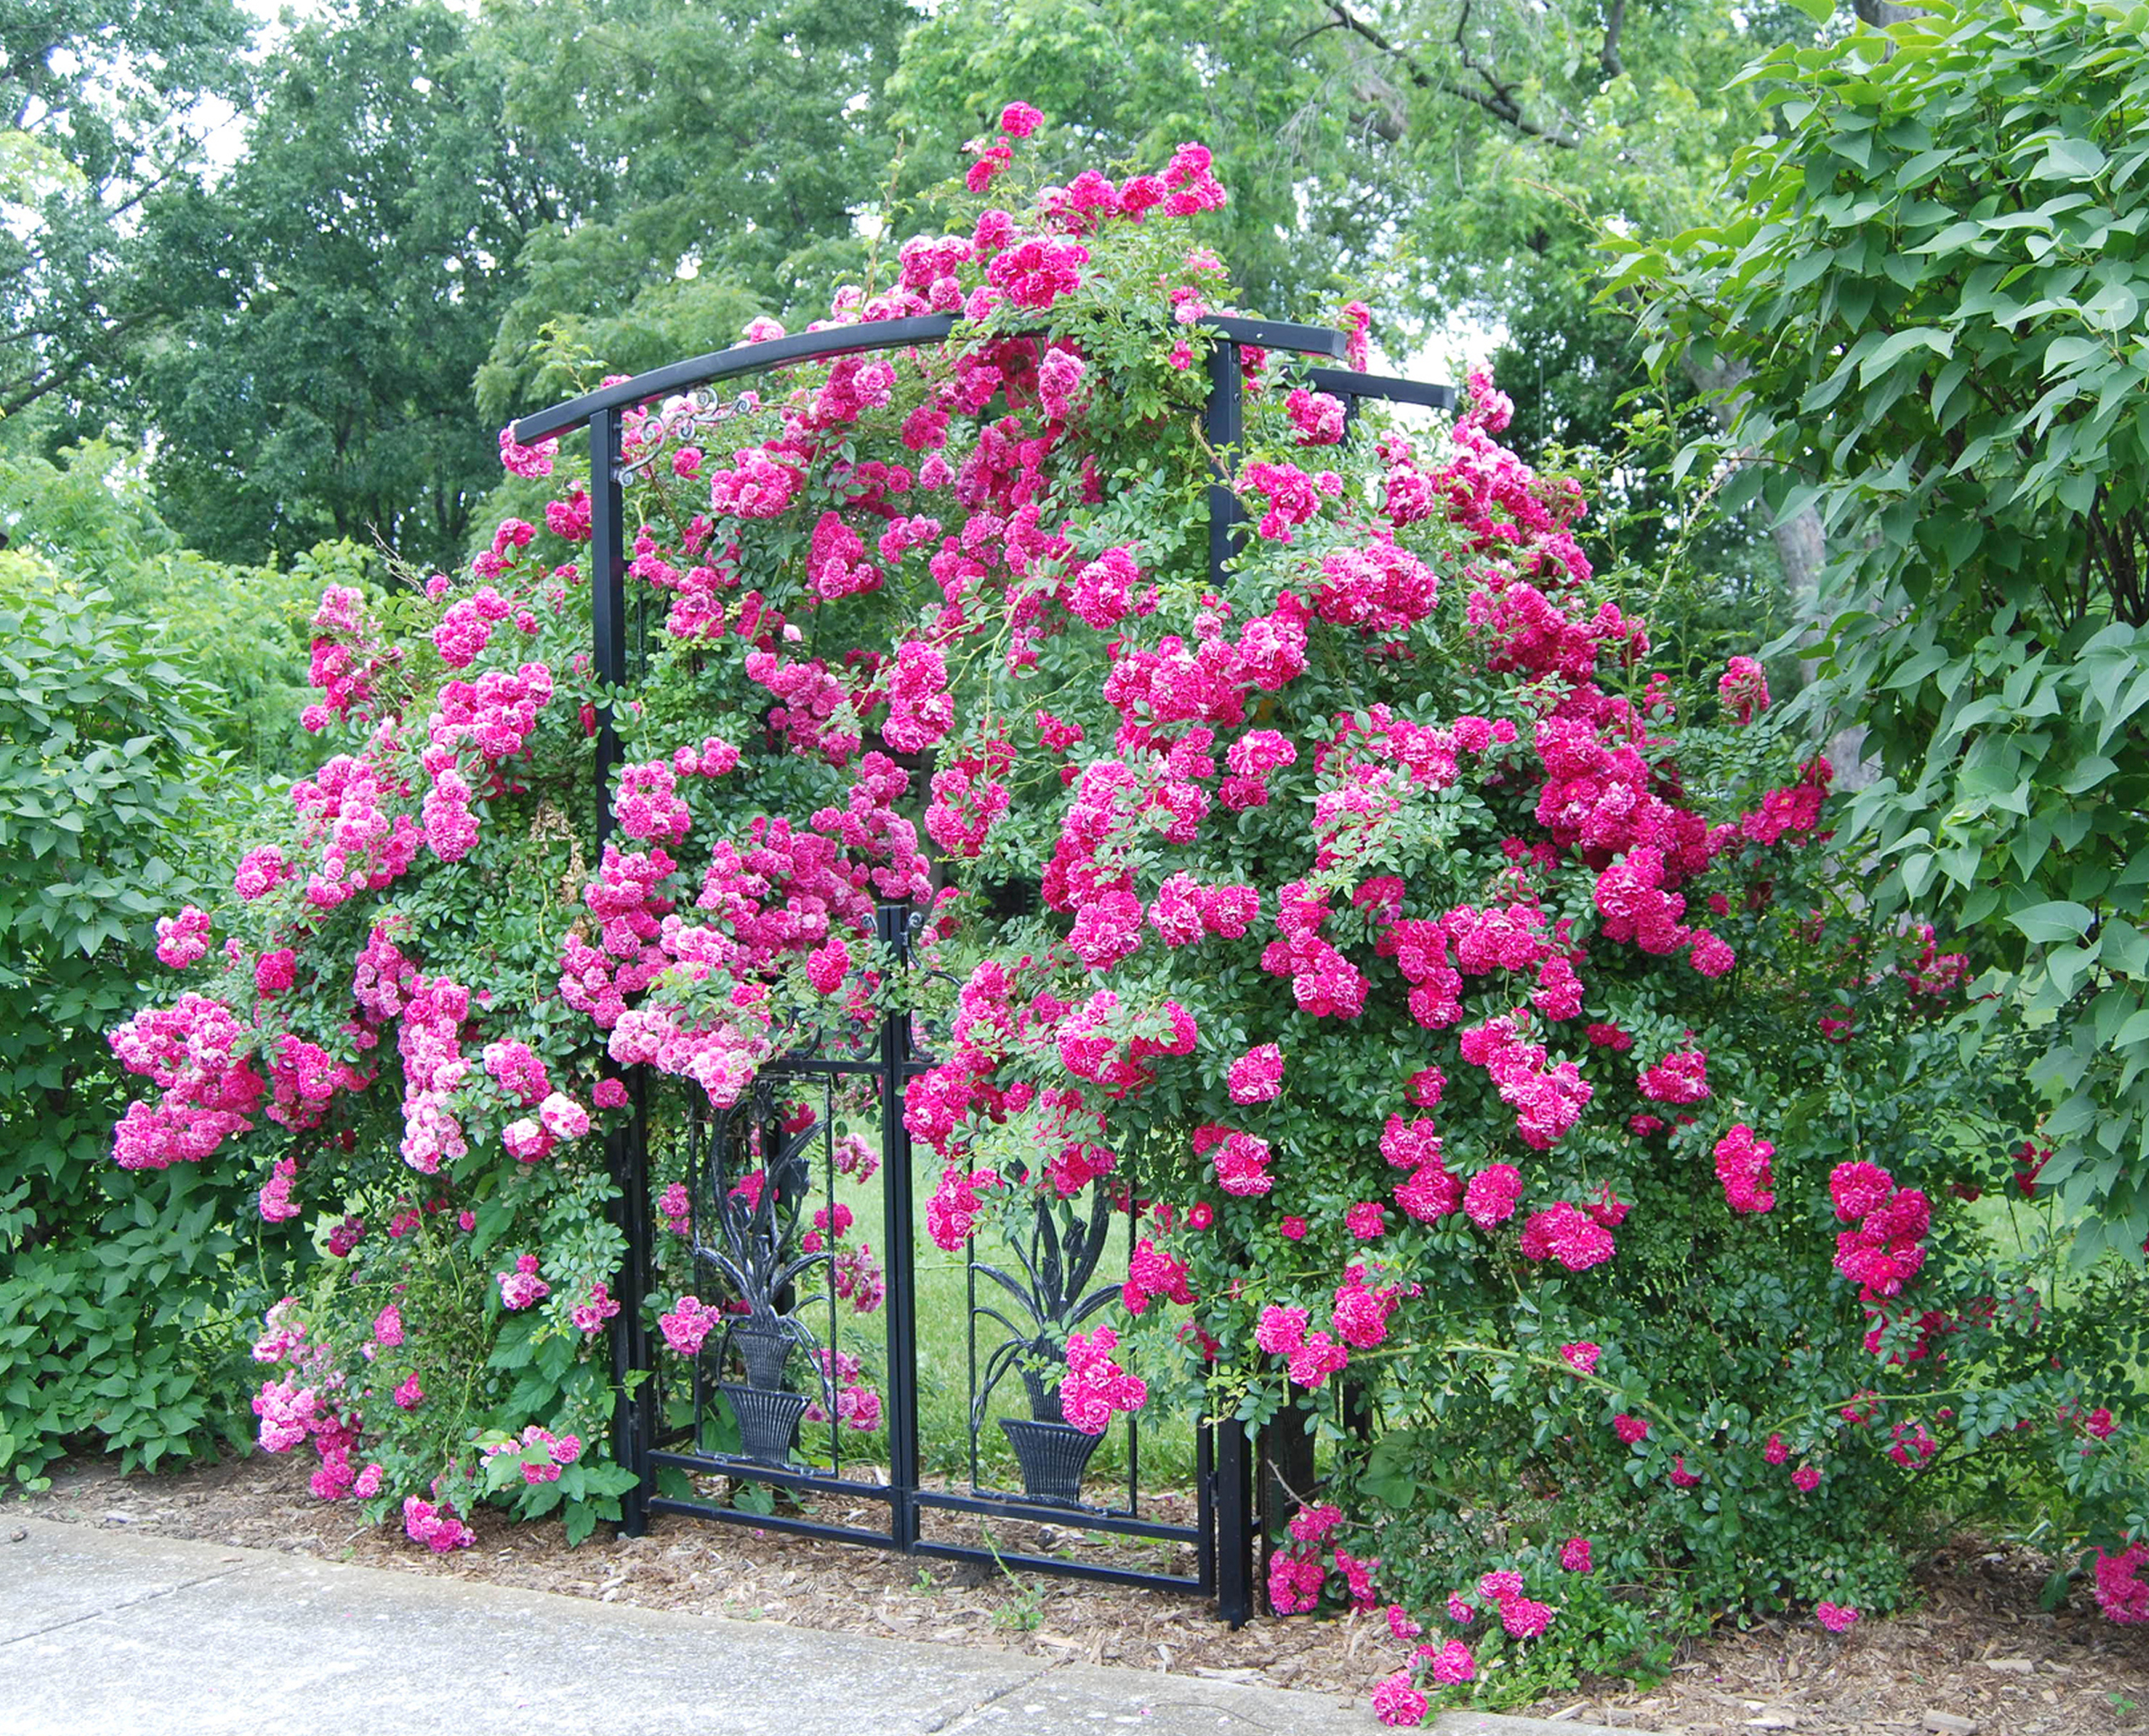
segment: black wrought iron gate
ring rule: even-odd
[[[747,1095],[727,1111],[692,1107],[652,1145],[652,1079],[629,1069],[630,1121],[608,1140],[627,1245],[615,1330],[615,1456],[641,1479],[623,1501],[622,1530],[639,1535],[652,1512],[670,1512],[902,1551],[1210,1595],[1235,1626],[1253,1612],[1255,1447],[1236,1419],[1192,1421],[1192,1488],[1145,1501],[1139,1424],[1129,1415],[1102,1438],[1065,1423],[1038,1370],[1044,1351],[1117,1296],[1124,1266],[1109,1248],[1115,1220],[1133,1226],[1097,1181],[1086,1200],[1037,1205],[1030,1225],[999,1247],[968,1245],[958,1288],[941,1267],[921,1291],[913,1153],[902,1115],[904,1085],[931,1064],[908,1014],[889,1014],[867,1025],[833,1022],[809,1044],[763,1066]],[[941,314],[815,331],[712,354],[642,375],[518,421],[513,436],[526,445],[584,425],[590,438],[594,672],[615,687],[629,679],[622,424],[632,408],[785,365],[948,340],[956,322]],[[1220,454],[1242,443],[1241,349],[1252,345],[1337,361],[1343,335],[1325,328],[1212,315],[1205,434]],[[1315,365],[1302,377],[1355,410],[1365,398],[1452,409],[1452,389]],[[921,1295],[945,1350],[950,1310],[959,1312],[966,1389],[953,1411],[961,1450],[947,1451],[948,1392],[920,1382]],[[1236,496],[1220,481],[1210,488],[1210,561],[1220,584],[1242,524]],[[674,1356],[659,1356],[646,1315],[660,1260],[692,1278],[662,1326]],[[595,794],[600,839],[611,831],[610,778],[619,747],[608,713],[600,717]],[[882,942],[907,958],[908,911],[893,905],[878,913]],[[882,1443],[871,1456],[845,1451],[846,1437]],[[943,1449],[929,1466],[920,1452],[930,1436]]]

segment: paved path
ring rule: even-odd
[[[34,1519],[10,1519],[0,1531],[0,1736],[315,1736],[325,1728],[381,1736],[974,1736],[1137,1730],[1152,1736],[1366,1736],[1378,1729],[1369,1713],[1318,1695],[1111,1668],[1049,1663],[1019,1654],[733,1621]],[[1442,1736],[1577,1736],[1578,1725],[1453,1714],[1441,1720]]]

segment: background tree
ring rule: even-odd
[[[896,123],[924,162],[989,126],[1007,93],[1029,93],[1059,121],[1052,142],[1067,165],[1104,153],[1150,158],[1196,135],[1210,143],[1233,191],[1221,249],[1259,312],[1308,319],[1361,292],[1403,316],[1376,339],[1396,363],[1465,329],[1494,335],[1493,371],[1517,399],[1517,448],[1534,461],[1561,446],[1595,448],[1628,513],[1628,554],[1653,561],[1680,531],[1668,478],[1628,448],[1622,400],[1649,383],[1629,309],[1593,307],[1603,283],[1600,224],[1676,232],[1708,214],[1730,150],[1754,126],[1751,105],[1722,89],[1758,51],[1814,36],[1813,20],[1786,6],[1734,9],[1708,0],[1574,1],[1546,8],[1467,1],[1200,6],[1170,0],[954,0],[912,32],[893,86]],[[1717,522],[1700,563],[1724,569],[1723,591],[1690,601],[1724,617],[1774,619],[1785,605],[1761,544],[1770,527],[1733,513]],[[1809,597],[1818,537],[1803,523],[1774,536],[1777,562],[1792,593]],[[1660,384],[1658,410],[1673,425],[1702,415],[1709,375]]]
[[[907,192],[922,192],[970,138],[993,135],[1003,104],[1019,95],[1053,116],[1046,159],[1063,175],[1103,159],[1164,161],[1181,140],[1198,138],[1215,153],[1218,174],[1231,189],[1222,248],[1252,306],[1278,317],[1316,317],[1376,274],[1404,218],[1407,189],[1377,172],[1381,154],[1366,145],[1367,129],[1386,121],[1352,96],[1348,60],[1308,34],[1306,8],[1241,0],[958,0],[915,26],[891,88],[894,125],[908,143]]]
[[[581,189],[576,202],[534,231],[478,385],[481,414],[493,423],[574,387],[561,355],[579,349],[618,371],[633,371],[735,342],[747,319],[773,313],[798,325],[824,312],[832,287],[859,274],[868,249],[853,220],[860,189],[884,182],[890,146],[882,93],[913,10],[902,0],[698,0],[654,11],[616,0],[542,0],[487,16],[485,38],[503,68],[505,109],[517,140],[530,139]]]
[[[185,179],[200,162],[204,138],[246,88],[247,20],[234,0],[18,0],[0,14],[0,419],[42,404],[62,427],[98,425],[129,341],[166,309],[164,287],[143,265],[136,222],[144,197]]]
[[[863,260],[848,190],[878,179],[888,150],[876,103],[909,10],[898,0],[684,4],[657,16],[607,0],[547,0],[471,18],[435,0],[350,0],[297,29],[266,64],[243,153],[217,184],[177,187],[150,208],[147,245],[172,309],[137,357],[138,425],[160,435],[154,472],[162,509],[195,546],[228,561],[294,555],[326,538],[378,541],[413,566],[450,566],[464,553],[476,502],[500,481],[490,425],[570,384],[556,359],[578,351],[628,369],[733,341],[751,314],[818,303]]]
[[[228,561],[294,553],[329,537],[383,542],[414,565],[451,563],[460,555],[476,501],[498,475],[493,440],[471,411],[471,384],[500,320],[524,239],[561,210],[543,156],[511,136],[501,114],[501,72],[462,17],[435,0],[359,0],[341,13],[302,25],[264,70],[264,91],[241,159],[214,188],[193,186],[159,202],[150,215],[154,257],[180,309],[144,352],[137,380],[143,420],[160,435],[153,473],[165,507],[195,547]]]

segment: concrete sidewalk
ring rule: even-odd
[[[738,1622],[33,1519],[11,1519],[0,1533],[0,1736],[281,1736],[337,1728],[383,1736],[448,1731],[463,1736],[918,1736],[1022,1731],[1027,1736],[1138,1728],[1145,1736],[1366,1736],[1378,1728],[1369,1712],[1312,1694],[1116,1668],[1049,1663],[1019,1654]],[[1578,1725],[1452,1713],[1439,1723],[1443,1736],[1588,1736]]]

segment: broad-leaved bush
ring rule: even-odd
[[[0,552],[0,1476],[34,1485],[70,1447],[93,1445],[117,1452],[129,1470],[214,1451],[245,1399],[240,1319],[274,1299],[278,1258],[244,1247],[252,1190],[239,1165],[130,1175],[108,1162],[110,1126],[128,1092],[104,1034],[143,1001],[157,916],[197,893],[214,800],[233,793],[204,752],[213,696],[179,666],[163,637],[100,590],[77,588],[31,551]]]
[[[1699,359],[1732,380],[1730,429],[1699,448],[1766,456],[1745,471],[1774,511],[1817,510],[1828,527],[1822,678],[1803,699],[1860,724],[1879,776],[1845,808],[1845,831],[1873,861],[1872,896],[1886,908],[1923,908],[1985,938],[1980,1017],[2027,1033],[2053,1155],[2045,1178],[2083,1218],[2079,1249],[2139,1258],[2149,1226],[2149,873],[2142,818],[2149,729],[2149,421],[2141,359],[2149,323],[2149,254],[2136,189],[2149,164],[2149,43],[2140,14],[2101,0],[1918,7],[1883,32],[1772,52],[1744,77],[1775,123],[1734,155],[1715,217],[1667,240],[1620,237],[1610,294],[1648,299],[1652,357],[1667,370]]]

